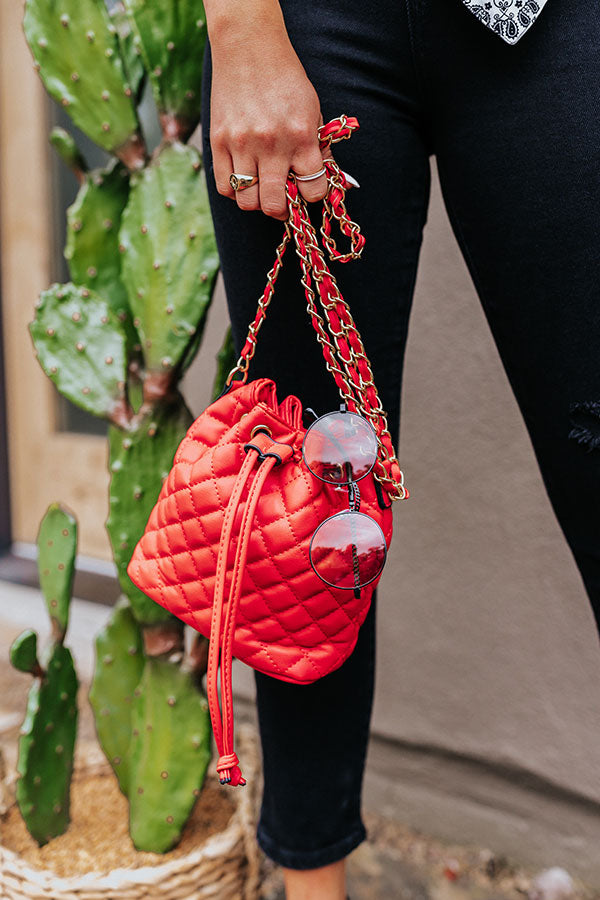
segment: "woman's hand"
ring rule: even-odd
[[[330,149],[321,154],[316,130],[323,122],[318,98],[288,38],[279,4],[272,0],[214,0],[205,3],[211,44],[213,72],[212,79],[210,137],[216,183],[219,194],[235,199],[243,210],[259,210],[280,220],[287,219],[285,181],[290,169],[300,175],[313,174],[321,169],[324,156],[331,156]],[[307,201],[322,200],[327,190],[326,176],[298,184],[300,191]],[[247,175],[258,175],[258,184],[237,192],[230,187],[229,178],[232,172]]]

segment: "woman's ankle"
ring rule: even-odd
[[[308,870],[300,870],[283,868],[284,881],[286,890],[286,900],[346,900],[347,896],[346,889],[346,879],[345,858],[327,866]]]

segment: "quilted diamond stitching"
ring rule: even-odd
[[[315,491],[301,465],[293,468],[284,477],[270,478],[259,505],[254,552],[247,565],[242,601],[236,625],[234,653],[256,668],[289,680],[309,682],[308,671],[316,671],[318,677],[337,667],[350,653],[371,599],[372,589],[352,613],[329,590],[306,593],[306,573],[296,563],[297,545],[301,540],[295,524],[320,520],[327,514],[325,498]],[[211,584],[210,566],[205,570],[209,556],[215,566],[215,525],[221,521],[225,496],[222,489],[233,476],[217,469],[213,450],[239,444],[241,411],[256,413],[257,401],[270,417],[279,420],[288,434],[301,435],[282,415],[282,404],[277,408],[273,382],[262,380],[240,388],[221,405],[218,401],[192,424],[175,455],[172,475],[147,523],[147,527],[134,552],[130,569],[141,589],[158,590],[161,603],[198,627],[210,616]],[[273,549],[273,533],[282,523],[296,545]],[[391,518],[381,514],[373,497],[368,499],[365,506],[383,521],[386,538],[391,531]],[[189,540],[190,531],[182,526],[185,521],[198,528],[198,540]],[[183,512],[179,501],[184,490],[191,501]],[[285,411],[291,417],[299,407],[285,400]],[[261,518],[261,508],[279,512],[274,518]],[[200,490],[207,508],[201,513],[196,502]],[[189,587],[193,583],[203,598],[193,599]],[[291,506],[286,500],[293,496],[301,498],[300,506]],[[144,538],[154,532],[147,557]],[[266,552],[265,563],[256,553],[258,545]],[[178,566],[177,558],[188,558],[190,565]],[[269,643],[261,638],[261,630],[269,635]],[[314,644],[316,634],[322,636],[322,644]],[[175,543],[187,549],[172,552]],[[302,659],[309,670],[297,669]],[[189,580],[191,570],[197,577]],[[306,525],[301,528],[306,538]]]
[[[170,542],[167,541],[171,555],[174,556],[182,554],[191,555],[193,566],[197,574],[197,579],[204,589],[202,575],[196,564],[195,558],[192,550],[189,548],[183,551],[177,551],[173,552]],[[331,641],[336,635],[325,632],[319,622],[302,603],[295,590],[293,592],[303,609],[311,618],[315,625],[319,628],[325,639]],[[269,608],[273,617],[277,619],[283,631],[288,634],[297,632],[284,625],[280,622],[276,610],[266,602],[263,595],[263,600]],[[350,627],[354,625],[353,621],[346,611],[335,597],[331,598],[335,600],[337,606],[344,614]],[[211,551],[214,559],[215,554],[210,542],[206,539],[206,535],[202,521],[202,517],[198,515],[198,521],[203,531],[205,538],[205,544]],[[197,621],[196,611],[191,605],[185,592],[181,592],[184,594],[184,601],[195,621]],[[285,548],[277,554],[270,554],[272,559],[290,553],[290,548]],[[278,584],[280,580],[285,579],[285,576],[276,566],[278,574],[278,581],[273,582],[271,586]],[[287,523],[295,539],[298,539],[288,518]],[[280,484],[275,484],[276,491],[283,497]],[[260,531],[261,540],[266,550],[269,553],[264,537]],[[178,494],[184,489],[180,489],[180,491],[176,491],[171,494],[176,502],[176,494]],[[313,505],[312,500],[298,509],[300,510],[310,505]],[[192,505],[197,509],[194,498],[192,492]],[[288,586],[291,585],[290,579],[287,579]],[[258,593],[260,592],[257,585],[255,584]],[[299,477],[305,477],[303,472]],[[239,611],[243,616],[243,610]],[[187,536],[185,539],[187,544]],[[254,579],[251,580],[255,583]],[[245,620],[248,622],[251,620]]]
[[[206,539],[207,537],[202,520],[202,516],[197,516],[196,521],[202,530],[207,546],[209,546],[214,560],[215,567],[216,569],[217,555],[211,543]],[[188,547],[188,553],[191,558],[193,565],[196,570],[198,577],[198,581],[203,585],[203,577],[200,572],[197,565],[196,559],[192,550],[190,551],[187,536],[185,536],[186,544]],[[188,602],[188,607],[194,621],[198,622],[196,613]],[[190,486],[188,486],[188,490],[191,496],[193,506],[196,509],[193,493]],[[187,595],[185,595],[186,602],[187,604]],[[178,502],[175,500],[176,506]]]
[[[184,591],[180,582],[178,578],[174,586],[181,591],[182,596],[185,604],[188,605],[189,610],[193,616],[193,611],[191,607],[187,602],[187,596]],[[163,531],[167,545],[170,549],[169,533],[170,529],[166,526]],[[177,499],[175,495],[174,501],[177,509]],[[184,534],[185,541],[187,545],[187,539]],[[195,560],[194,563],[195,566]]]
[[[317,677],[319,677],[323,674],[318,668],[314,662],[310,657],[306,649],[297,644],[295,649],[299,651],[309,664],[317,673]],[[274,614],[272,608],[263,593],[262,600],[269,609],[273,617],[278,623],[284,632],[289,634],[289,630],[285,628],[276,614]],[[292,666],[296,664],[296,661],[292,661],[287,668],[282,667],[278,664],[274,663],[277,667],[278,671],[284,673],[289,670]],[[250,570],[247,568],[245,573],[252,582],[258,591],[258,588]],[[325,640],[328,637],[324,634]]]
[[[291,524],[284,497],[279,481],[276,486],[281,496],[283,506],[285,513],[285,517],[296,543],[298,543],[298,539]],[[340,609],[346,616],[350,624],[353,623],[346,611],[333,592],[330,592],[333,599],[337,602]],[[299,471],[303,474],[302,467]],[[313,504],[312,503],[314,509],[314,502]]]

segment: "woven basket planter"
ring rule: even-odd
[[[225,829],[208,837],[203,843],[187,854],[173,858],[159,865],[116,869],[109,873],[93,872],[71,877],[59,877],[49,870],[35,868],[18,855],[0,845],[0,897],[4,900],[143,900],[200,900],[205,897],[221,900],[256,900],[259,890],[260,855],[255,839],[256,785],[259,778],[256,743],[253,730],[240,725],[236,736],[248,781],[248,787],[229,790],[236,809]],[[210,769],[207,778],[213,775]],[[89,769],[85,766],[82,773]]]

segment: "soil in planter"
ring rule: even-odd
[[[51,870],[60,877],[80,875],[90,871],[109,872],[117,868],[159,865],[175,857],[185,855],[193,850],[212,834],[224,830],[234,811],[234,805],[223,789],[208,775],[203,788],[177,847],[164,855],[137,851],[132,844],[128,831],[128,805],[111,770],[86,775],[82,773],[74,777],[71,796],[71,824],[67,832],[40,848],[29,835],[17,807],[13,805],[0,825],[0,842],[7,848],[20,855],[35,867]]]

